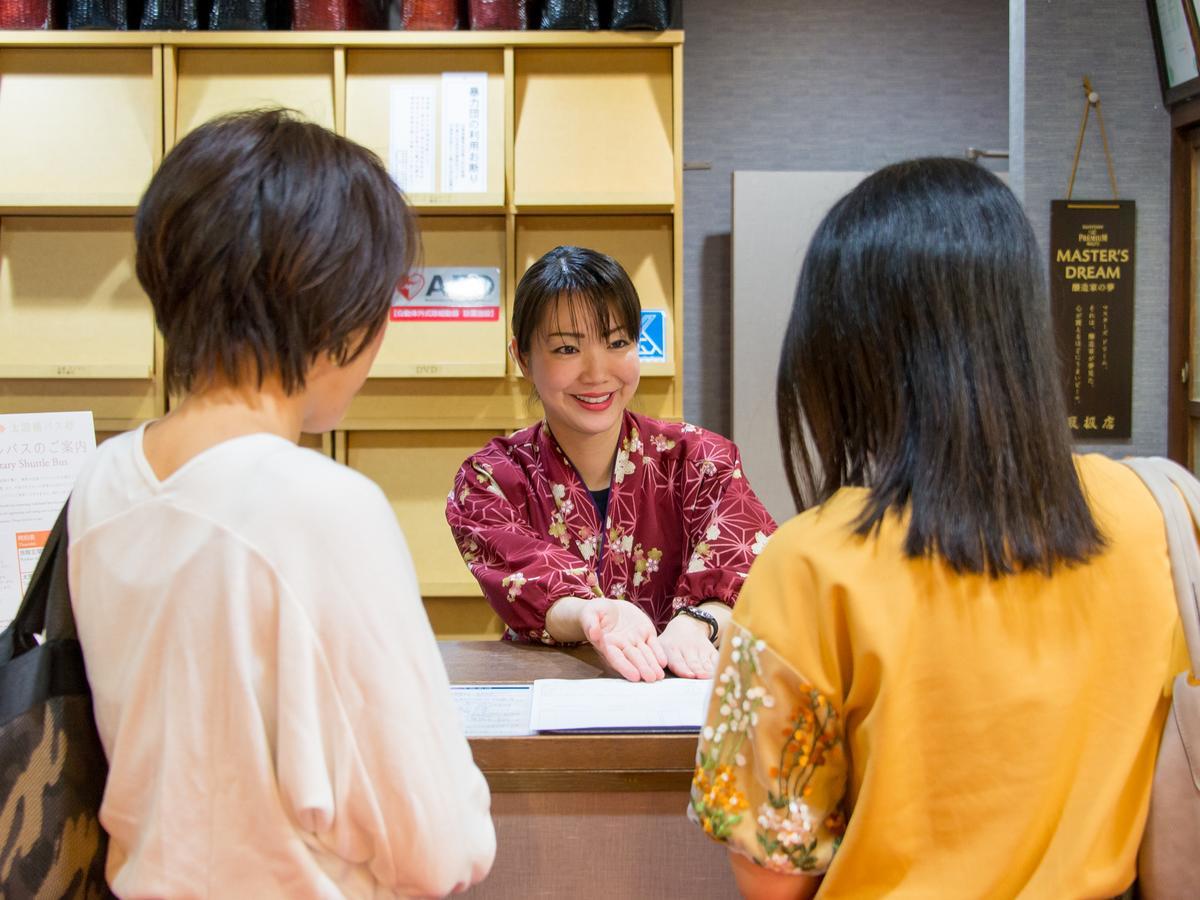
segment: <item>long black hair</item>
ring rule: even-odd
[[[1035,236],[1015,196],[996,176],[967,161],[933,158],[894,164],[872,175],[835,205],[818,228],[801,271],[778,372],[777,407],[784,462],[791,491],[799,509],[823,502],[845,485],[869,489],[854,531],[869,535],[890,512],[910,515],[903,551],[910,557],[940,556],[956,571],[999,575],[1083,562],[1103,548],[1104,540],[1085,500],[1072,457],[1065,405],[1053,355],[1044,277]]]

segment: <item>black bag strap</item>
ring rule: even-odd
[[[69,584],[68,561],[69,538],[67,521],[70,498],[67,498],[51,532],[58,531],[58,539],[53,551],[53,558],[47,562],[47,595],[44,607],[44,626],[47,641],[58,640],[78,640],[73,614]],[[44,549],[43,557],[47,555]]]
[[[35,635],[45,631],[47,641],[65,639],[77,639],[69,589],[67,555],[69,541],[67,523],[68,497],[49,535],[19,609],[13,621],[0,637],[0,662],[4,662],[37,645]]]

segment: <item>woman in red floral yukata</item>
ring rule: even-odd
[[[776,526],[748,484],[736,445],[722,437],[691,425],[658,421],[627,410],[639,383],[640,300],[625,270],[608,255],[582,248],[558,246],[531,266],[516,288],[511,351],[544,407],[545,421],[505,438],[496,438],[462,465],[447,503],[447,518],[465,561],[507,627],[505,639],[560,644],[590,641],[617,672],[631,681],[661,679],[666,669],[683,677],[711,678],[717,656],[715,648],[751,564]]]

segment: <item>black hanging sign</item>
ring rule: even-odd
[[[1051,202],[1050,251],[1052,314],[1068,404],[1068,420],[1073,436],[1084,441],[1131,438],[1136,210],[1134,201],[1095,201],[1057,200]]]

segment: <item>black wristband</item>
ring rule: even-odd
[[[706,611],[694,606],[684,606],[677,611],[676,615],[682,614],[706,623],[709,626],[710,632],[709,638],[711,643],[716,644],[719,631],[719,626],[716,617]]]

